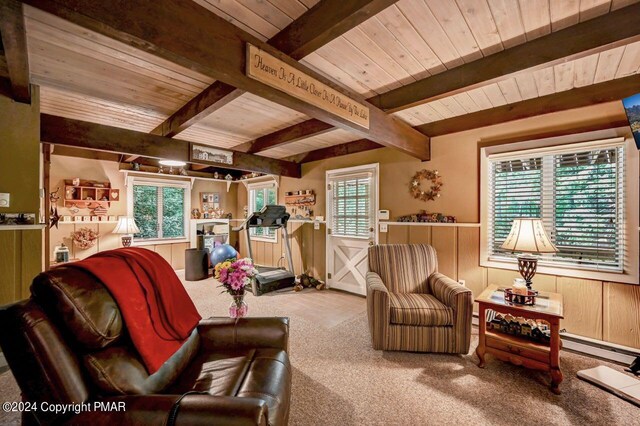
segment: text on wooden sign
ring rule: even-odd
[[[247,44],[247,56],[246,74],[250,77],[333,114],[363,127],[369,130],[369,108],[314,78],[305,74],[281,60],[251,44]]]

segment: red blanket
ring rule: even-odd
[[[82,261],[71,264],[96,276],[107,288],[119,306],[132,341],[142,358],[149,373],[153,374],[173,354],[179,349],[201,319],[192,301],[171,266],[158,254],[152,251],[140,248],[122,248],[98,253]]]

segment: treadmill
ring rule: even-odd
[[[280,229],[284,243],[287,262],[290,269],[275,267],[259,266],[255,266],[258,271],[252,286],[252,292],[256,296],[283,288],[294,286],[295,281],[295,277],[287,229],[286,225],[291,215],[286,211],[286,207],[281,205],[267,205],[258,212],[255,212],[250,215],[243,224],[232,230],[237,231],[245,231],[245,235],[249,257],[253,259],[251,244],[250,229],[259,227],[273,229]]]

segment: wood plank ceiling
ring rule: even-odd
[[[401,0],[303,58],[301,63],[343,86],[368,98],[390,91],[628,6],[638,0],[455,0]],[[214,82],[211,78],[121,43],[31,7],[25,6],[25,20],[32,82],[41,85],[42,112],[50,114],[145,132],[149,132],[188,101]],[[414,127],[637,74],[640,67],[640,40],[627,44],[619,44],[581,58],[520,71],[458,93],[395,112],[395,116]],[[230,148],[310,119],[307,115],[250,94],[243,94],[179,134],[179,138],[226,148]],[[268,40],[316,4],[315,0],[245,0],[231,1],[193,0],[261,40]],[[259,155],[282,158],[362,138],[346,130],[333,130],[315,136],[262,151]]]

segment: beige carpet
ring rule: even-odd
[[[576,371],[604,364],[621,371],[621,367],[563,351],[561,365],[566,378],[561,387],[563,395],[553,395],[546,387],[546,375],[506,364],[490,358],[486,368],[478,369],[475,354],[462,356],[383,352],[371,350],[366,320],[365,299],[332,291],[306,290],[300,294],[291,292],[247,298],[251,316],[289,316],[291,320],[291,358],[294,374],[290,425],[612,425],[640,425],[640,409],[577,378]],[[230,299],[215,286],[212,280],[187,282],[186,286],[203,317],[225,315]],[[8,372],[0,376],[0,401],[18,400],[19,390]],[[16,424],[15,419],[0,412],[0,424]]]

